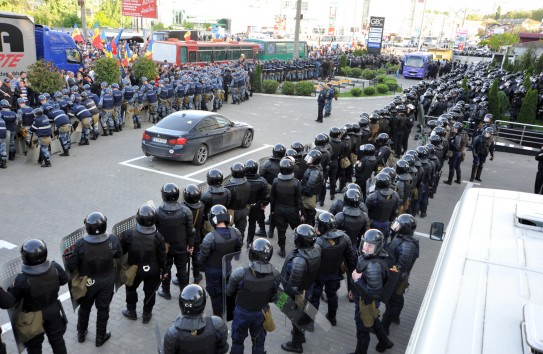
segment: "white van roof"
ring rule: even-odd
[[[543,343],[543,322],[539,316],[525,316],[524,306],[528,305],[526,313],[534,313],[533,306],[539,310],[543,304],[543,196],[521,192],[476,188],[470,188],[465,192],[454,211],[409,343],[406,353],[450,353],[529,353],[521,332],[523,320],[527,317],[525,326],[533,348],[541,348]]]

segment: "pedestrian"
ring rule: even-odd
[[[93,212],[86,217],[85,224],[87,235],[76,241],[72,255],[68,259],[68,268],[72,274],[76,273],[87,278],[87,290],[85,296],[78,300],[79,304],[77,331],[78,342],[83,343],[86,339],[87,331],[91,308],[94,304],[97,310],[96,325],[96,336],[95,343],[96,347],[101,347],[111,336],[111,332],[107,332],[107,327],[109,316],[110,304],[112,300],[116,274],[114,267],[114,260],[122,257],[122,249],[117,237],[106,233],[107,227],[107,219],[101,212]]]
[[[43,322],[44,333],[22,341],[29,354],[37,354],[42,353],[42,344],[46,334],[54,354],[60,354],[67,353],[66,345],[63,337],[66,330],[67,319],[63,315],[62,305],[58,298],[60,287],[68,283],[68,275],[60,265],[53,261],[49,261],[47,247],[42,240],[32,239],[25,241],[22,245],[20,251],[23,263],[22,272],[17,275],[13,285],[8,290],[16,302],[22,301],[22,313],[42,312]],[[19,339],[26,333],[22,331],[18,333]]]
[[[207,354],[223,354],[227,353],[229,348],[228,339],[228,329],[226,324],[222,318],[218,316],[206,316],[204,313],[207,295],[204,289],[200,285],[193,284],[184,288],[179,297],[179,306],[181,310],[181,315],[175,320],[173,325],[169,328],[164,337],[164,354],[181,354],[197,350],[198,353]]]
[[[227,285],[226,292],[227,296],[236,298],[236,305],[232,325],[232,346],[230,354],[244,354],[244,342],[249,332],[251,336],[253,354],[265,354],[264,347],[267,331],[263,328],[266,312],[272,315],[269,303],[274,301],[277,295],[280,281],[280,276],[273,266],[269,263],[273,254],[273,248],[270,242],[263,238],[258,238],[250,244],[248,257],[250,262],[248,266],[240,267],[233,271]]]
[[[5,122],[0,115],[0,168],[6,169],[7,167],[7,158],[8,158],[6,150],[6,145],[7,131]]]
[[[164,239],[155,226],[157,219],[157,214],[155,210],[152,206],[144,204],[138,208],[136,216],[136,224],[135,228],[123,232],[119,237],[120,244],[122,248],[123,254],[127,254],[127,267],[137,266],[136,272],[131,284],[126,283],[126,308],[122,310],[123,316],[131,320],[137,320],[136,306],[138,301],[138,295],[137,291],[140,284],[143,283],[144,300],[143,305],[142,323],[147,324],[151,319],[156,297],[155,292],[165,271],[166,259],[166,249]]]

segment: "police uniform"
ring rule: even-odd
[[[6,291],[1,287],[0,288],[0,308],[3,309],[8,309],[12,307],[15,303],[15,299],[10,293]],[[0,329],[0,354],[7,354],[6,346],[3,342],[1,337],[2,331],[1,327]]]
[[[122,103],[123,101],[123,92],[117,88],[116,88],[112,90],[113,102],[113,115],[115,131],[122,131],[122,127],[124,123],[124,119],[121,114]]]
[[[235,226],[239,231],[241,235],[241,240],[243,244],[245,231],[247,227],[247,217],[248,215],[247,206],[251,192],[251,187],[245,176],[241,177],[232,177],[229,181],[225,188],[230,191],[231,195],[230,204],[227,205],[228,209],[233,210],[233,222]]]
[[[96,101],[94,98],[88,97],[80,103],[91,113],[92,121],[93,137],[90,139],[95,140],[98,138],[99,134],[99,130],[98,125],[100,122],[100,112],[97,106]],[[105,126],[103,126],[104,132],[105,130]],[[97,96],[93,94],[93,96],[94,96],[98,97]]]
[[[263,208],[269,204],[269,189],[267,181],[262,177],[258,175],[254,175],[246,174],[246,177],[251,189],[248,201],[247,201],[249,209],[248,215],[247,244],[252,244],[255,234],[257,222],[259,226],[259,236],[265,236],[265,232],[264,213]]]
[[[208,219],[209,211],[213,206],[218,204],[226,206],[230,205],[231,199],[231,192],[227,189],[221,185],[208,185],[208,188],[206,192],[201,195],[201,200],[205,207],[204,212],[204,216],[205,220],[204,225],[204,230],[210,233],[213,229]]]
[[[397,193],[390,188],[377,189],[376,185],[376,190],[367,196],[366,204],[368,208],[368,215],[371,221],[370,226],[381,231],[385,237],[385,241],[388,237],[390,224],[398,214],[399,202],[399,197]]]
[[[3,119],[0,116],[0,168],[6,168],[7,166],[7,158],[8,158],[6,150],[6,138],[7,136],[6,125]]]
[[[82,130],[81,139],[78,145],[89,145],[89,140],[90,132],[92,121],[92,114],[85,106],[78,104],[74,104],[71,109],[71,114],[77,117],[80,121],[82,125]],[[103,96],[106,97],[108,96]]]
[[[37,135],[40,149],[40,157],[38,161],[40,164],[43,160],[44,164],[41,167],[47,167],[51,166],[50,159],[49,146],[51,142],[52,129],[48,119],[46,115],[41,114],[35,118],[33,123],[29,130]]]
[[[200,200],[196,203],[190,203],[185,200],[184,205],[188,207],[192,213],[193,219],[193,235],[194,247],[193,251],[191,255],[192,264],[192,268],[194,283],[199,283],[202,279],[200,272],[200,268],[198,264],[197,259],[200,247],[201,242],[204,236],[204,212],[205,206]]]
[[[8,108],[3,108],[0,112],[0,117],[4,120],[7,132],[9,130],[9,146],[8,150],[10,155],[8,156],[9,160],[14,160],[16,152],[15,141],[15,133],[17,125],[17,114]]]
[[[72,129],[68,116],[60,109],[53,108],[47,112],[47,115],[55,124],[61,146],[63,150],[63,154],[60,156],[69,156],[69,152],[71,144],[70,134]]]
[[[102,109],[101,120],[101,124],[104,131],[103,136],[113,135],[114,123],[113,113],[114,109],[114,99],[112,94],[105,93],[101,98],[99,105]],[[109,129],[109,134],[107,133]]]
[[[134,119],[134,103],[132,99],[136,93],[133,87],[128,84],[124,87],[122,91],[123,95],[123,106],[125,106],[125,116],[123,122],[123,124],[125,120],[129,120],[129,121]],[[133,124],[136,124],[135,120]]]

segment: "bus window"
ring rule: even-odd
[[[214,60],[217,61],[223,61],[227,60],[227,52],[225,47],[215,47],[213,48],[213,52]]]
[[[408,56],[406,58],[404,66],[417,68],[421,68],[424,67],[424,60],[422,57]]]
[[[194,62],[198,61],[196,59],[196,52],[194,51],[190,51],[189,54],[189,58],[188,62]]]
[[[241,53],[240,48],[238,47],[236,48],[231,48],[230,52],[229,53],[230,55],[229,60],[239,60]]]
[[[75,49],[66,49],[66,53],[67,63],[70,63],[81,64],[81,55],[79,51]]]
[[[267,43],[265,53],[268,54],[275,54],[276,52],[276,43]]]
[[[210,62],[212,59],[212,47],[198,47],[198,61],[203,62]]]
[[[294,42],[287,42],[286,45],[286,53],[290,54],[294,52]]]
[[[280,54],[284,54],[288,53],[287,50],[287,43],[276,43],[276,53]]]
[[[187,48],[185,47],[179,47],[180,49],[180,62],[182,63],[186,63],[187,61]]]
[[[299,42],[299,53],[302,58],[306,57],[305,56],[306,50],[306,43],[304,42]]]
[[[253,51],[251,47],[242,47],[241,50],[242,54],[244,54],[246,59],[254,59],[253,56]]]

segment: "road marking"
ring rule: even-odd
[[[167,176],[190,181],[196,183],[203,183],[203,181],[184,176],[178,175],[175,174],[162,171],[133,164],[129,163],[129,161],[134,161],[143,158],[147,157],[146,156],[142,156],[134,159],[121,162],[118,164],[122,165],[145,171],[159,174]]]
[[[206,172],[211,169],[232,161],[239,159],[241,157],[252,154],[259,151],[267,148],[272,147],[272,145],[268,145],[266,144],[261,147],[247,152],[236,156],[231,158],[212,165],[182,176],[181,178],[186,178],[199,174],[203,172]]]
[[[2,240],[0,240],[0,248],[2,248],[13,249],[17,247],[16,245],[6,241]]]

